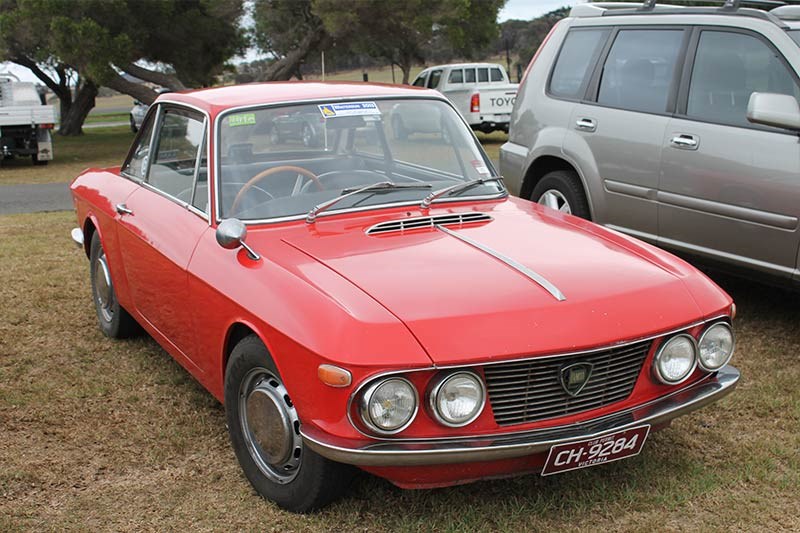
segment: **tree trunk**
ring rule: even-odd
[[[181,91],[186,89],[185,85],[175,76],[147,69],[131,63],[121,67],[124,71],[142,80],[156,84],[174,91]]]
[[[147,105],[151,105],[158,95],[158,94],[143,84],[131,82],[119,74],[115,77],[104,81],[104,86],[108,87],[121,93],[129,95]]]
[[[299,45],[285,56],[269,65],[261,81],[282,81],[289,80],[295,73],[299,71],[300,66],[310,51],[321,44],[327,35],[321,24],[316,30],[306,35]]]
[[[401,68],[403,75],[402,84],[407,85],[410,83],[410,76],[412,65],[409,63],[402,62],[402,64],[397,65]]]
[[[95,99],[98,93],[98,86],[90,80],[85,80],[77,90],[75,97],[66,114],[61,116],[61,125],[58,133],[63,136],[75,136],[83,134],[82,129],[83,124],[90,111],[95,105]]]

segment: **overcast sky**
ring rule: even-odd
[[[529,20],[564,6],[570,6],[582,0],[508,0],[505,6],[498,14],[498,21],[502,22],[509,19],[516,19]],[[19,77],[24,81],[39,81],[28,69],[7,63],[0,63],[0,73],[9,71]]]

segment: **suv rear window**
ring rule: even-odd
[[[592,59],[599,51],[600,46],[604,42],[607,33],[607,29],[593,29],[591,30],[572,30],[567,36],[563,44],[551,76],[549,91],[554,96],[568,98],[579,98],[583,96],[582,91]]]
[[[681,48],[683,37],[683,30],[623,30],[618,33],[604,66],[597,101],[601,104],[637,111],[656,113],[665,113],[674,76],[676,62]]]

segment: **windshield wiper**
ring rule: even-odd
[[[344,199],[364,192],[388,190],[409,189],[427,189],[431,188],[431,184],[419,183],[396,183],[389,181],[383,181],[356,188],[343,189],[341,195],[325,202],[319,204],[312,208],[307,215],[306,220],[307,223],[313,223],[319,214]]]
[[[490,182],[496,181],[503,182],[503,176],[492,176],[490,177],[483,177],[460,183],[432,192],[423,199],[420,205],[421,208],[426,209],[437,199],[447,194],[455,195],[480,185]]]

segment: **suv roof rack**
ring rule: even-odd
[[[569,16],[576,17],[619,16],[634,15],[702,14],[715,15],[729,15],[756,18],[768,21],[783,29],[790,29],[778,16],[762,9],[755,9],[741,6],[747,5],[778,8],[779,12],[791,3],[796,3],[792,0],[708,0],[709,3],[720,4],[719,7],[685,6],[672,4],[690,0],[669,0],[670,4],[660,4],[655,0],[645,0],[641,2],[596,2],[589,0],[588,3],[575,5]]]

